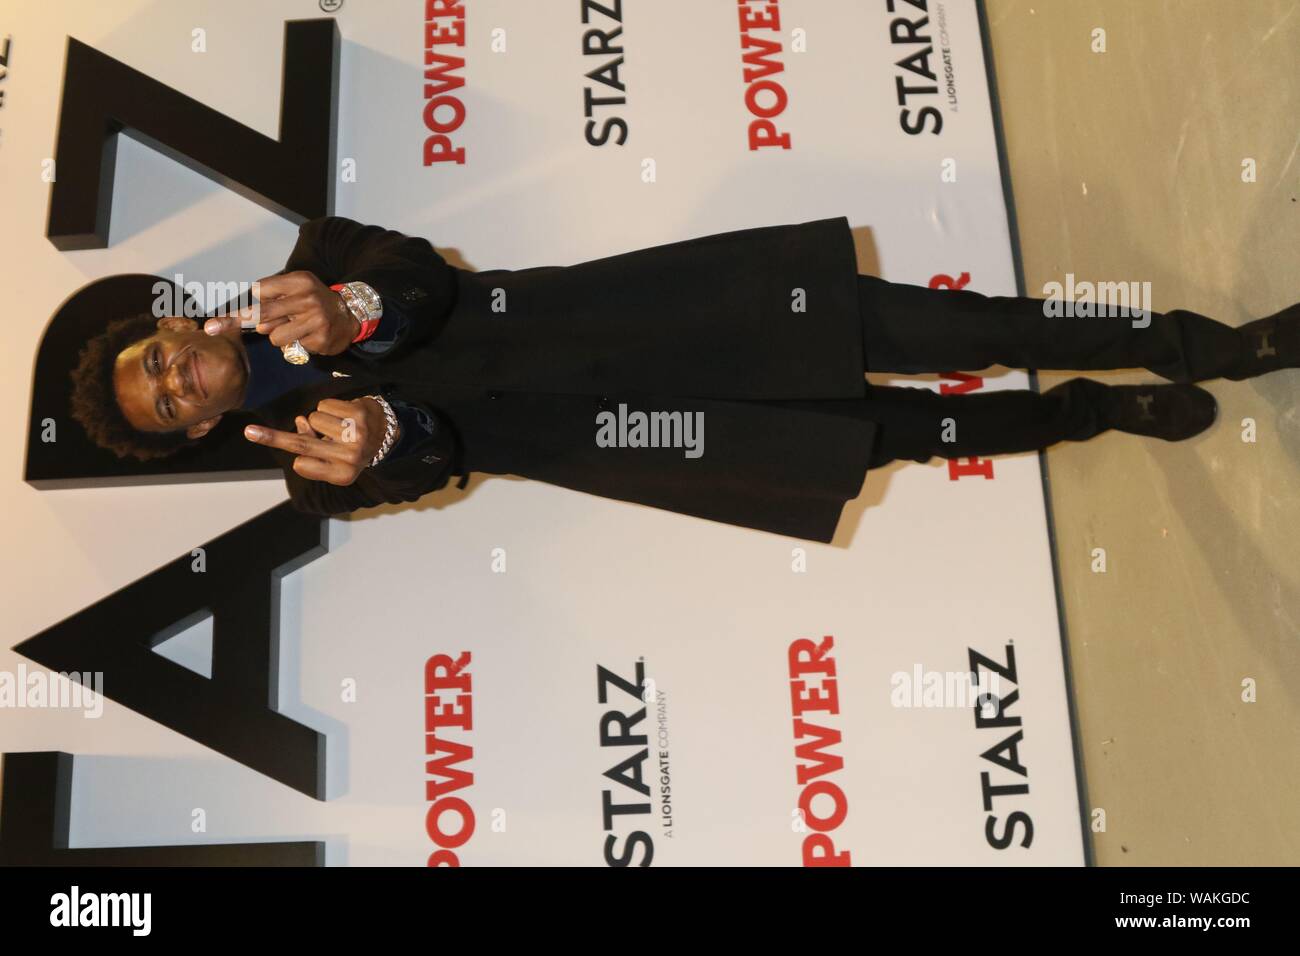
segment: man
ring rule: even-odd
[[[87,346],[74,377],[74,412],[99,444],[140,458],[172,453],[221,427],[226,411],[246,407],[266,424],[244,434],[271,449],[283,468],[293,506],[312,514],[338,514],[386,502],[412,501],[470,472],[518,475],[603,496],[818,541],[830,541],[845,502],[858,494],[866,470],[899,459],[957,458],[1041,449],[1062,440],[1083,440],[1112,428],[1173,441],[1196,435],[1214,422],[1215,400],[1191,383],[1220,376],[1237,379],[1300,365],[1300,309],[1295,307],[1235,329],[1191,312],[1092,318],[1048,316],[1041,300],[924,289],[858,275],[852,237],[845,217],[708,235],[565,267],[470,272],[449,266],[426,240],[335,216],[306,222],[284,271],[261,281],[260,325],[245,333],[237,315],[197,322],[181,317],[123,319]],[[864,372],[943,372],[994,365],[1082,370],[1145,367],[1177,384],[1115,387],[1077,378],[1040,394],[1020,390],[940,396],[926,389],[870,387]],[[651,438],[626,425],[638,415],[668,425]],[[698,455],[683,447],[690,423],[700,426]]]

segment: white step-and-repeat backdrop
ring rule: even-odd
[[[1081,864],[1084,854],[1067,693],[1038,460],[1027,456],[873,471],[831,545],[812,544],[502,477],[331,523],[331,551],[283,580],[281,711],[328,735],[329,800],[316,802],[107,699],[100,714],[6,704],[0,711],[0,750],[74,752],[72,846],[324,839],[329,864],[993,864]],[[256,278],[282,268],[297,227],[129,139],[120,141],[109,248],[63,254],[43,238],[49,191],[40,166],[53,152],[66,39],[70,35],[275,138],[284,21],[334,15],[343,34],[336,213],[426,236],[451,260],[474,270],[563,264],[729,229],[847,215],[859,241],[860,270],[899,280],[1014,294],[1013,265],[977,11],[968,0],[659,0],[461,0],[327,0],[3,3],[0,34],[11,38],[0,116],[1,266],[10,303],[1,387],[8,408],[28,408],[32,359],[47,319],[66,296],[92,278],[131,271],[198,279]],[[6,478],[1,671],[39,669],[8,648],[285,499],[282,482],[258,481],[39,491],[22,482],[23,416],[0,421]],[[891,380],[931,388],[1026,388],[1025,375],[990,369],[985,377]],[[208,622],[158,649],[184,665],[204,669]],[[426,664],[441,656],[459,663],[462,685],[426,696]],[[972,669],[1002,700],[1002,719],[979,721]],[[447,138],[430,154],[425,99],[431,81],[449,102],[431,114]],[[429,81],[426,56],[456,58]]]

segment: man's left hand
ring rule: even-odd
[[[276,430],[259,425],[245,428],[245,437],[252,441],[287,451],[295,456],[292,467],[302,477],[344,486],[352,484],[371,461],[382,443],[386,428],[386,418],[380,405],[371,398],[354,400],[324,399],[310,415],[295,417],[296,433]],[[394,443],[400,439],[400,427]],[[261,434],[254,437],[253,428]]]

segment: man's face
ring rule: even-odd
[[[224,334],[207,335],[192,318],[172,316],[159,319],[157,333],[120,351],[114,369],[114,387],[119,405],[128,421],[136,430],[158,432],[184,429],[189,438],[199,438],[217,424],[222,413],[242,404],[249,377],[249,366],[238,328]]]

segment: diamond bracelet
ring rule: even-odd
[[[396,415],[389,403],[380,395],[369,395],[364,397],[370,398],[379,403],[384,413],[386,421],[385,435],[382,444],[370,463],[371,467],[377,465],[386,455],[391,450],[398,426]]]

